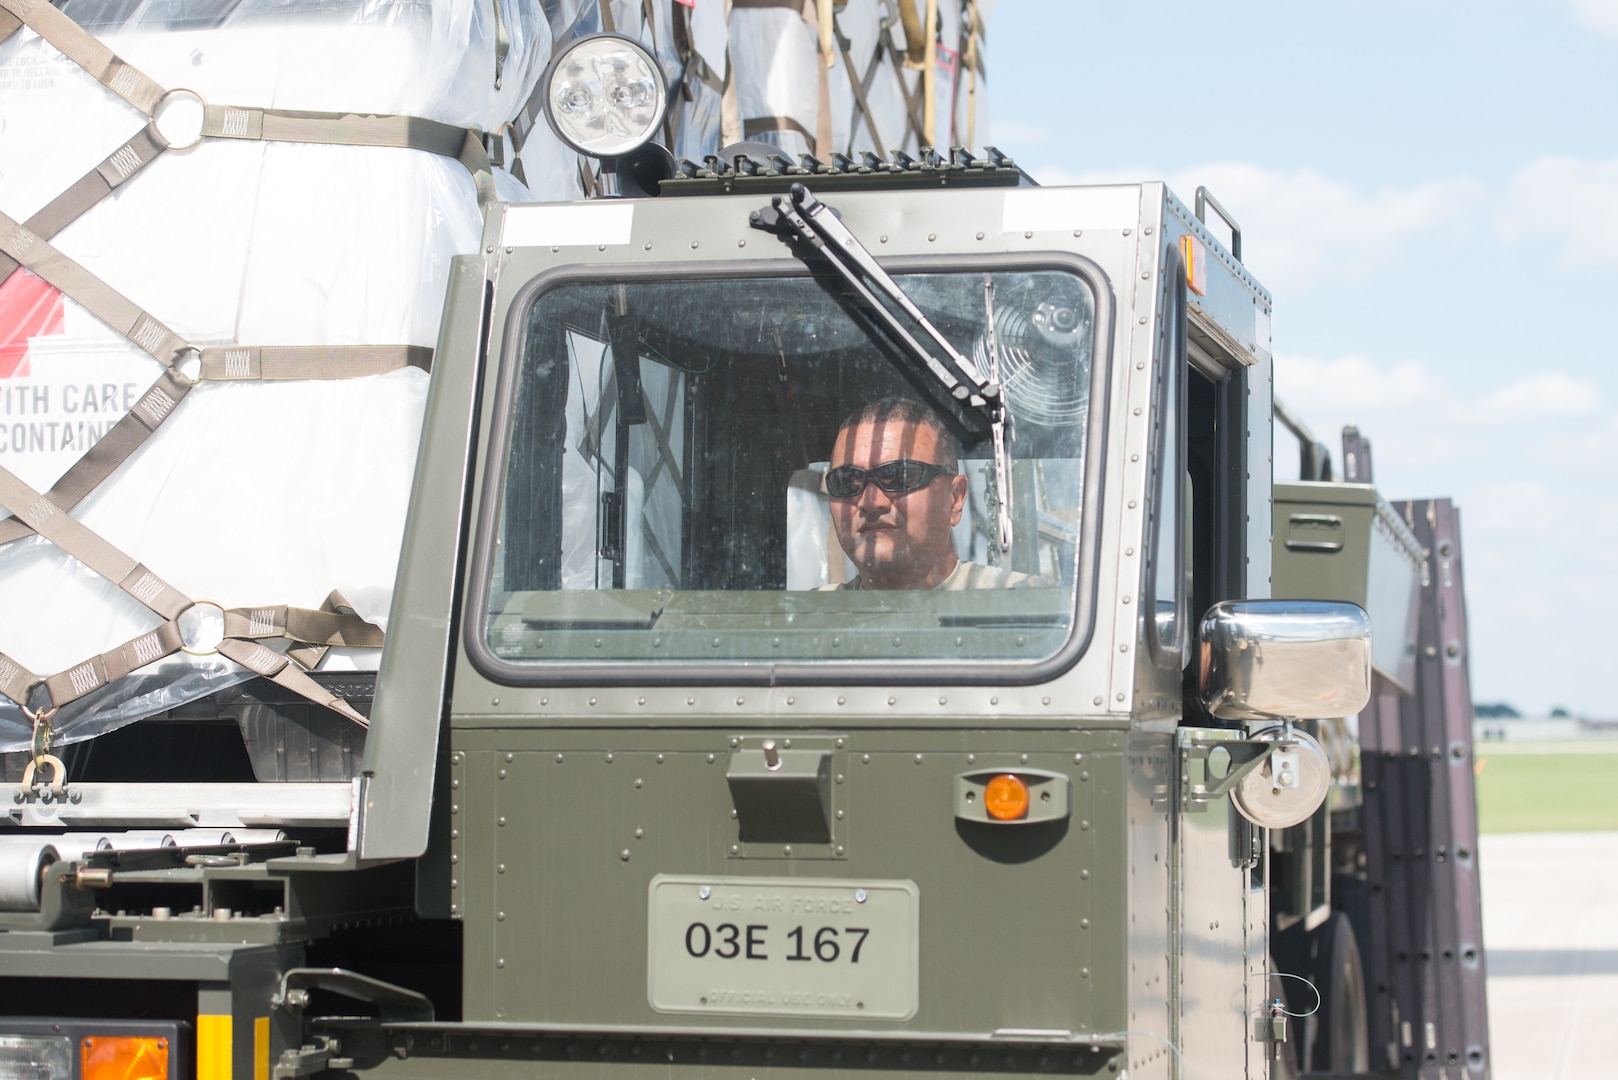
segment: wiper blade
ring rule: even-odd
[[[1002,407],[991,428],[999,554],[1006,555],[1010,553],[1012,542],[1012,490],[1010,478],[1010,458],[1006,440],[1006,429],[1009,416],[1008,410]],[[994,289],[992,275],[984,274],[985,340],[993,381],[998,385],[1001,378],[1001,367],[994,302]]]
[[[816,198],[802,183],[793,184],[788,194],[774,196],[769,207],[751,213],[752,226],[805,242],[822,255],[867,307],[867,312],[901,347],[913,374],[930,381],[942,391],[955,421],[971,438],[982,438],[1004,419],[1003,396],[999,384],[983,374],[971,360],[955,349],[829,206]],[[941,356],[934,352],[877,297],[879,292],[908,316]]]

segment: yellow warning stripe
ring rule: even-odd
[[[269,1080],[270,1074],[269,1058],[270,1054],[270,1035],[269,1018],[265,1016],[254,1019],[254,1080]]]
[[[205,1015],[199,1014],[197,1018],[197,1057],[196,1080],[232,1080],[232,1017],[228,1015]]]

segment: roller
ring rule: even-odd
[[[55,839],[59,851],[68,853],[67,857],[83,859],[99,851],[114,850],[140,850],[174,846],[174,840],[169,833],[151,830],[116,833],[69,833]]]
[[[172,847],[176,845],[175,837],[171,833],[158,830],[138,830],[115,834],[108,834],[106,838],[109,842],[109,846],[118,850],[140,850]]]
[[[60,853],[65,853],[63,857],[71,859],[82,860],[97,851],[111,849],[113,845],[108,834],[90,833],[69,833],[55,838],[53,842]]]
[[[253,829],[247,828],[225,829],[195,828],[175,831],[172,835],[174,842],[180,846],[209,846],[225,844],[251,844],[275,842],[286,839],[284,831],[276,829]]]
[[[45,869],[60,858],[57,848],[53,844],[25,836],[0,836],[0,912],[36,912],[40,910],[42,877]]]

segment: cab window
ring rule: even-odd
[[[514,317],[480,553],[481,625],[475,650],[503,678],[560,664],[755,665],[842,663],[1033,662],[1055,655],[1070,638],[1075,621],[1097,333],[1096,288],[1085,275],[1057,267],[897,274],[900,285],[959,351],[1003,382],[1011,419],[999,464],[990,438],[974,438],[930,407],[939,391],[834,281],[804,273],[559,278],[535,286]],[[860,498],[914,512],[938,493],[960,492],[958,521],[940,526],[957,574],[933,588],[871,588],[881,563],[864,548],[851,557],[849,515],[839,528],[837,510],[857,485]],[[906,441],[889,460],[835,458],[841,422],[872,403],[898,400],[939,416],[947,448]],[[1011,544],[1002,549],[997,477],[1003,468],[1010,497]]]

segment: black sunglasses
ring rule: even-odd
[[[851,498],[859,496],[870,482],[875,482],[882,491],[891,496],[909,493],[926,486],[939,476],[948,474],[952,471],[939,465],[907,459],[900,459],[882,463],[869,470],[850,465],[833,468],[826,475],[826,488],[829,495],[835,498]]]

